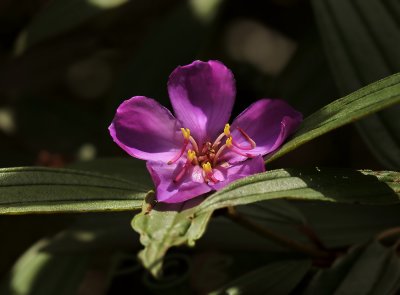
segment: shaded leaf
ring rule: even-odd
[[[250,218],[270,223],[284,224],[295,225],[301,225],[306,223],[306,219],[302,212],[295,207],[287,201],[282,199],[278,199],[276,200],[271,200],[248,204],[247,206],[241,206],[237,209],[240,213],[245,215]]]
[[[52,0],[33,20],[24,33],[19,38],[19,44],[17,44],[17,52],[21,53],[28,48],[48,38],[58,35],[78,26],[93,17],[99,14],[105,10],[117,7],[127,2],[127,0],[87,0],[83,1],[79,0]]]
[[[400,182],[399,184],[400,173],[387,171],[386,172],[360,171],[356,171],[345,169],[324,169],[317,168],[313,169],[279,169],[247,177],[237,181],[220,191],[212,195],[208,198],[196,208],[196,214],[229,206],[241,205],[266,200],[282,198],[301,200],[313,200],[351,203],[355,202],[367,204],[389,204],[399,202],[400,190]]]
[[[45,240],[41,240],[33,246],[19,258],[10,272],[0,283],[0,293],[10,295],[35,295],[58,294],[63,295],[76,294],[83,277],[89,261],[90,255],[86,254],[76,254],[72,255],[62,254],[52,254],[40,251],[50,243]]]
[[[400,71],[400,61],[399,57],[400,45],[400,28],[396,22],[400,15],[400,3],[395,1],[363,0],[341,0],[337,1],[325,0],[312,1],[312,2],[318,24],[325,47],[326,54],[329,59],[332,72],[335,78],[338,87],[342,94],[346,94],[381,78]],[[369,147],[382,164],[391,169],[398,169],[400,165],[400,122],[397,118],[400,114],[400,107],[382,111],[357,123],[358,130]]]
[[[0,169],[0,214],[12,214],[64,212],[103,211],[109,211],[132,210],[141,208],[143,200],[147,193],[151,188],[144,183],[122,179],[107,175],[67,169],[54,169],[34,167],[27,167],[25,168],[10,168]]]
[[[169,248],[173,246],[187,244],[185,245],[194,246],[195,241],[201,237],[204,232],[212,213],[211,211],[200,214],[193,218],[193,214],[195,207],[202,198],[197,198],[178,204],[169,204],[159,203],[149,212],[144,211],[133,218],[132,223],[132,227],[141,235],[140,240],[145,247],[139,254],[139,257],[145,267],[150,270],[153,275],[157,277],[162,276],[162,259]]]
[[[328,206],[324,203],[320,202],[292,202],[293,206],[300,210],[319,237],[328,248],[335,248],[362,243],[385,229],[400,226],[399,213],[400,215],[400,204],[385,206],[374,206],[355,204],[333,203]]]
[[[292,139],[285,144],[275,153],[266,160],[267,163],[272,161],[295,149],[305,143],[313,139],[337,128],[357,120],[363,117],[400,102],[400,74],[395,74],[365,87],[331,103],[316,112],[305,119],[299,129],[294,135]]]
[[[246,274],[227,284],[218,290],[210,293],[210,295],[225,294],[272,294],[281,295],[289,294],[296,286],[305,275],[310,268],[311,264],[310,260],[289,260],[287,261],[281,261],[272,263]]]
[[[68,168],[76,170],[94,172],[126,179],[126,180],[131,181],[142,184],[149,188],[153,187],[153,184],[150,175],[147,171],[146,165],[145,161],[133,158],[121,158],[113,157],[111,158],[100,158],[88,161],[76,162],[68,166]]]
[[[330,269],[319,271],[310,283],[305,294],[353,294],[356,289],[358,294],[394,294],[396,290],[400,287],[400,260],[394,248],[386,248],[377,241],[372,241],[371,243],[353,248],[348,254],[338,259]]]

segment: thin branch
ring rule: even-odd
[[[400,227],[395,227],[393,228],[392,228],[385,230],[376,236],[376,239],[380,241],[390,238],[392,238],[394,236],[400,236]]]
[[[232,220],[246,228],[256,233],[273,241],[286,248],[302,253],[306,254],[314,258],[323,259],[330,259],[334,257],[334,254],[299,242],[291,239],[285,236],[275,232],[256,223],[237,212],[233,206],[228,206],[227,209],[228,214],[226,215]]]

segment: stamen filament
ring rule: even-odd
[[[199,149],[197,143],[192,136],[189,136],[188,140],[189,140],[192,145],[193,148],[196,153],[199,153]]]
[[[252,158],[256,156],[248,153],[244,153],[234,147],[235,145],[233,143],[233,139],[234,138],[230,137],[226,140],[226,147],[230,149],[233,152],[240,155],[248,158]]]
[[[216,165],[219,158],[224,150],[227,146],[226,144],[225,144],[221,146],[215,155],[214,159],[213,160],[213,166],[215,166]]]
[[[236,141],[232,140],[232,144],[239,149],[244,150],[251,150],[254,148],[251,146],[243,146],[239,145]]]
[[[186,173],[191,163],[188,160],[183,166],[179,173],[177,175],[174,179],[173,182],[176,183],[180,181]]]
[[[244,130],[239,127],[237,127],[237,128],[242,135],[246,140],[252,147],[254,149],[256,146],[256,144]]]
[[[249,158],[254,158],[255,156],[255,155],[247,153],[244,153],[239,150],[235,148],[230,148],[231,151],[242,156]]]
[[[216,148],[220,143],[223,137],[230,137],[230,126],[227,122],[227,124],[225,124],[224,130],[217,138],[212,145],[212,148]]]
[[[186,148],[188,144],[190,142],[185,139],[183,144],[182,148],[179,153],[177,153],[175,157],[166,163],[169,165],[173,164],[174,163],[179,159],[180,159],[186,149]]]
[[[179,159],[180,159],[183,154],[184,153],[189,142],[191,142],[194,149],[195,149],[196,153],[198,153],[198,149],[197,144],[193,138],[190,134],[190,129],[186,128],[181,128],[181,131],[184,138],[183,146],[178,154],[176,154],[174,158],[167,162],[168,165],[170,165],[174,163]]]
[[[224,136],[225,138],[225,134],[223,133],[221,133],[217,138],[212,145],[212,148],[215,148],[213,149],[217,148],[221,141]]]
[[[196,153],[190,149],[189,149],[187,153],[187,160],[178,174],[173,181],[175,182],[175,183],[180,181],[187,171],[189,167],[194,161],[197,166],[198,163],[196,155]]]

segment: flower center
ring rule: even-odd
[[[216,183],[220,181],[214,176],[214,167],[222,164],[226,162],[225,156],[229,151],[248,158],[252,158],[257,155],[247,153],[246,151],[252,150],[256,147],[256,143],[250,138],[246,132],[239,127],[237,129],[249,145],[243,146],[239,144],[233,139],[230,130],[230,124],[225,124],[224,130],[216,139],[213,143],[209,142],[205,142],[200,149],[196,140],[192,137],[189,128],[181,128],[182,133],[184,140],[180,152],[177,153],[175,157],[168,162],[168,164],[172,164],[179,160],[184,154],[186,150],[187,150],[186,163],[182,167],[174,179],[174,182],[179,182],[187,172],[190,167],[197,165],[201,167],[204,181],[208,183],[209,182]],[[187,149],[187,148],[190,143],[191,148]],[[225,138],[225,142],[223,145],[222,143]]]

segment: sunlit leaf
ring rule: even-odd
[[[400,172],[390,172],[356,171],[344,169],[317,169],[285,169],[275,170],[242,179],[209,196],[203,201],[199,198],[180,204],[171,205],[159,203],[153,208],[150,206],[134,218],[132,226],[141,236],[141,243],[146,247],[140,254],[140,258],[146,268],[156,275],[160,275],[161,261],[166,252],[170,247],[184,244],[192,245],[194,241],[202,236],[211,215],[214,210],[230,206],[243,205],[268,200],[284,198],[299,200],[373,204],[391,204],[399,202],[400,192]],[[272,206],[271,211],[265,207],[261,207],[256,210],[242,210],[251,218],[260,219],[260,212],[264,212],[264,217],[279,222],[296,225],[306,223],[303,215],[295,209],[283,213],[282,210],[285,206],[281,204],[281,208]]]
[[[196,240],[200,238],[204,232],[212,213],[211,211],[199,215],[193,218],[193,214],[195,207],[202,198],[197,198],[178,204],[169,204],[159,203],[150,211],[145,210],[141,213],[135,216],[132,222],[132,226],[141,236],[140,241],[146,247],[139,253],[139,257],[146,268],[149,269],[154,276],[159,277],[162,275],[162,259],[169,248],[173,246],[187,244],[185,245],[193,246]]]
[[[331,103],[316,112],[305,119],[299,129],[294,135],[292,139],[285,144],[275,153],[266,160],[267,163],[276,159],[304,144],[313,139],[342,126],[355,121],[363,117],[400,102],[400,74],[395,74],[365,87]]]
[[[199,205],[196,210],[196,213],[202,213],[207,211],[230,206],[241,205],[266,200],[282,198],[301,200],[306,200],[353,203],[376,204],[388,204],[400,202],[400,185],[399,183],[400,173],[396,172],[390,172],[356,171],[344,169],[324,169],[316,168],[314,169],[284,169],[274,170],[264,173],[248,177],[235,182],[222,190],[212,195]]]
[[[12,214],[64,212],[110,211],[132,210],[141,208],[143,200],[147,193],[152,188],[141,181],[136,181],[133,174],[131,181],[107,175],[67,169],[56,169],[33,167],[27,167],[23,168],[8,168],[0,169],[0,214]],[[137,173],[144,173],[140,169]]]
[[[42,252],[42,248],[50,243],[45,240],[41,240],[33,246],[19,258],[8,275],[4,277],[0,284],[0,293],[10,295],[49,295],[56,294],[63,295],[76,294],[83,277],[89,261],[90,255],[86,254],[54,254]]]

